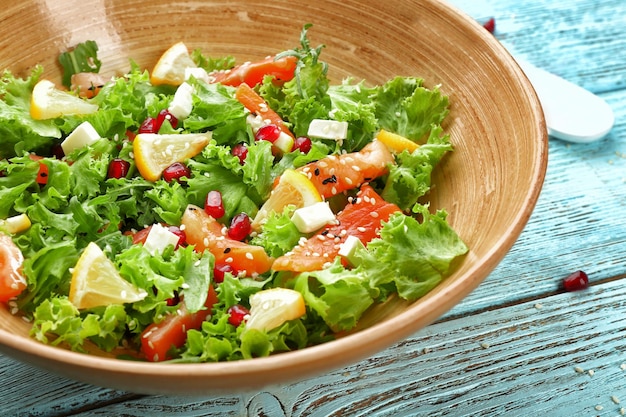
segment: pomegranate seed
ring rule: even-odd
[[[113,178],[118,179],[126,177],[130,169],[130,163],[120,158],[115,158],[109,163],[108,174],[108,178]]]
[[[235,272],[234,268],[229,264],[227,263],[217,262],[214,267],[213,274],[213,280],[215,283],[219,283],[223,282],[225,274],[228,273],[234,274]]]
[[[233,326],[237,327],[243,323],[250,314],[249,310],[245,307],[238,304],[228,307],[227,313],[230,315],[228,320]]]
[[[312,146],[312,142],[310,138],[304,136],[300,136],[295,139],[292,151],[298,150],[303,153],[306,154],[311,150]]]
[[[483,24],[483,27],[488,31],[493,34],[495,31],[495,18],[492,17]]]
[[[179,237],[179,239],[175,247],[175,249],[177,249],[181,246],[185,246],[186,244],[186,235],[184,231],[182,230],[177,226],[168,226],[168,230]]]
[[[59,144],[54,144],[51,149],[52,156],[53,156],[57,159],[62,160],[65,156],[65,154],[61,145]]]
[[[162,109],[159,113],[156,120],[157,124],[157,132],[161,127],[165,120],[168,120],[172,128],[176,129],[178,125],[178,119],[173,115],[166,109]]]
[[[239,143],[232,148],[231,153],[234,156],[238,157],[240,161],[240,164],[243,165],[247,157],[248,151],[247,145],[243,143]]]
[[[138,130],[138,133],[156,133],[158,132],[157,121],[155,118],[151,117],[147,117],[144,121],[140,126]]]
[[[249,216],[245,213],[240,213],[234,216],[228,229],[228,237],[234,240],[241,241],[245,239],[251,231],[251,222]]]
[[[264,140],[273,143],[279,138],[281,131],[277,125],[273,124],[269,124],[263,126],[259,128],[255,135],[255,139],[258,141]]]
[[[163,172],[163,178],[166,182],[170,182],[174,180],[178,180],[183,177],[189,178],[191,174],[190,169],[184,164],[179,162],[175,162],[166,168]]]
[[[172,298],[168,298],[166,301],[167,306],[173,306],[178,305],[180,301],[180,297],[177,291],[174,291],[174,295]]]
[[[214,218],[219,219],[225,215],[225,211],[222,198],[222,194],[218,191],[214,190],[208,193],[205,201],[205,212]]]
[[[563,283],[564,289],[567,291],[576,291],[581,290],[587,288],[589,283],[588,276],[584,271],[579,270],[575,272],[564,278]]]

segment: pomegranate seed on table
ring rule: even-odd
[[[247,237],[251,231],[251,222],[249,216],[245,213],[240,213],[234,216],[228,229],[228,237],[234,240],[241,241]]]
[[[205,202],[205,212],[214,218],[219,219],[225,215],[225,209],[223,203],[222,194],[216,190],[211,190],[207,195]]]
[[[115,158],[110,162],[108,170],[108,175],[107,173],[108,178],[113,178],[118,179],[126,177],[129,171],[131,166],[129,162],[123,159],[119,158]]]
[[[240,164],[243,165],[246,159],[248,153],[248,149],[245,143],[239,143],[232,148],[231,153],[234,156],[238,157],[240,161]]]
[[[159,112],[156,119],[157,133],[166,119],[167,120],[169,121],[172,128],[176,129],[178,126],[178,119],[166,109],[164,109]]]
[[[178,180],[183,177],[189,178],[191,174],[190,169],[184,164],[179,162],[175,162],[166,168],[165,169],[162,174],[163,178],[166,182],[170,182],[174,180]]]
[[[217,262],[214,267],[213,272],[213,280],[215,283],[219,283],[223,282],[225,274],[228,273],[235,274],[235,270],[230,264],[221,262]]]
[[[258,129],[255,135],[255,140],[259,141],[264,140],[273,143],[280,137],[281,129],[277,125],[273,124],[265,125]]]
[[[176,249],[181,246],[185,246],[186,244],[186,235],[184,231],[177,226],[168,226],[168,231],[178,236],[179,240],[176,245],[175,248]]]
[[[312,147],[312,143],[311,139],[305,136],[301,136],[296,138],[294,142],[293,151],[298,150],[303,153],[306,154],[310,151]]]
[[[227,312],[230,316],[228,320],[233,326],[237,327],[243,323],[250,314],[249,310],[245,307],[237,304],[228,308]]]
[[[483,25],[483,27],[493,34],[495,31],[495,18],[491,17],[493,18],[488,19]]]
[[[563,286],[565,290],[569,292],[574,291],[582,290],[588,287],[589,282],[587,274],[583,271],[579,270],[571,274],[563,279]]]

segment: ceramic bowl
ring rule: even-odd
[[[450,97],[451,111],[444,126],[456,149],[438,168],[433,177],[432,208],[447,208],[450,223],[471,249],[453,274],[427,295],[414,303],[393,302],[365,316],[359,332],[323,345],[270,357],[228,363],[184,364],[139,363],[116,359],[95,351],[91,356],[41,344],[28,337],[29,325],[0,306],[0,351],[20,360],[81,381],[119,389],[146,393],[203,394],[261,389],[268,385],[284,384],[349,365],[402,340],[437,319],[477,287],[507,253],[527,223],[539,195],[547,164],[547,132],[540,105],[530,83],[512,58],[492,35],[462,12],[439,0],[405,0],[373,1],[351,0],[199,1],[160,2],[137,0],[68,0],[64,1],[22,0],[0,8],[0,67],[25,76],[35,64],[44,64],[46,77],[61,82],[57,54],[85,40],[97,40],[103,73],[128,71],[130,56],[142,67],[150,69],[164,50],[178,41],[184,41],[190,49],[200,48],[211,56],[234,55],[239,62],[258,59],[297,46],[301,29],[306,22],[314,24],[309,33],[312,45],[326,44],[322,58],[330,64],[330,77],[337,82],[348,76],[378,84],[396,75],[423,77],[429,87],[440,85],[442,92]]]

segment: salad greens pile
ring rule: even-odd
[[[234,87],[191,78],[187,81],[194,88],[192,113],[176,129],[166,121],[158,133],[212,132],[212,140],[200,154],[186,162],[192,175],[179,181],[147,181],[139,175],[133,161],[132,135],[144,120],[168,107],[177,88],[173,86],[151,84],[149,72],[131,61],[129,72],[108,82],[91,101],[100,107],[94,114],[35,120],[28,113],[33,86],[42,78],[43,68],[37,67],[24,79],[5,71],[0,78],[0,220],[23,213],[33,222],[31,228],[11,236],[24,255],[23,272],[29,287],[9,304],[32,321],[32,336],[40,341],[84,351],[86,341],[108,351],[124,346],[126,352],[139,351],[139,337],[145,328],[179,309],[170,300],[183,296],[189,312],[202,310],[209,286],[214,286],[218,301],[200,328],[188,330],[185,344],[172,352],[173,361],[220,361],[257,357],[331,341],[335,332],[350,330],[369,307],[394,295],[413,301],[427,293],[451,272],[454,260],[467,252],[467,247],[447,223],[445,209],[432,214],[424,200],[431,186],[431,172],[453,146],[440,125],[448,112],[448,100],[437,88],[427,89],[420,78],[398,76],[379,86],[368,86],[365,81],[346,80],[332,85],[327,75],[327,64],[319,59],[323,47],[311,48],[305,25],[298,47],[277,56],[297,56],[298,63],[293,80],[277,84],[270,75],[254,88],[285,121],[295,136],[305,136],[313,119],[331,119],[349,123],[348,136],[344,141],[314,139],[309,153],[296,150],[276,158],[268,141],[256,141],[247,120],[248,111],[234,97]],[[208,191],[219,190],[224,198],[225,224],[242,211],[253,217],[270,194],[274,181],[286,169],[300,167],[331,154],[359,151],[372,140],[380,129],[389,130],[421,144],[417,151],[399,153],[387,174],[369,183],[385,200],[403,209],[385,222],[378,237],[356,253],[357,267],[346,267],[338,258],[323,270],[298,274],[272,271],[255,277],[240,277],[227,272],[222,283],[212,282],[214,262],[210,251],[198,252],[190,245],[151,254],[140,244],[133,244],[132,233],[153,224],[179,225],[188,204],[203,206]],[[139,302],[78,310],[68,299],[72,269],[89,242],[95,242],[115,264],[122,277],[149,294]],[[269,331],[246,331],[229,323],[228,307],[238,304],[247,305],[250,295],[275,286],[292,288],[303,294],[307,308],[306,315]],[[249,239],[249,243],[262,246],[273,259],[290,251],[304,236],[289,220],[294,208],[289,206],[283,213],[272,213],[260,232]],[[72,73],[100,70],[96,43],[90,40],[74,53],[61,55],[66,85]],[[61,141],[85,120],[92,124],[103,139],[60,158],[53,156]],[[196,64],[210,73],[234,67],[233,57],[210,58],[197,49],[191,55]],[[114,157],[131,162],[130,173],[122,178],[108,178],[107,170]],[[249,150],[244,164],[230,152],[234,145],[244,142]],[[43,185],[38,179],[41,163],[47,167],[48,177]]]

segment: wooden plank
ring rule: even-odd
[[[365,360],[322,377],[243,397],[195,398],[147,397],[112,405],[76,415],[105,415],[148,416],[165,414],[174,416],[241,415],[302,416],[306,415],[325,416],[393,416],[410,415],[447,416],[519,415],[530,416],[561,415],[617,415],[622,405],[612,399],[626,398],[626,347],[624,334],[626,327],[626,279],[606,283],[581,292],[560,294],[533,301],[432,325],[409,339]]]

